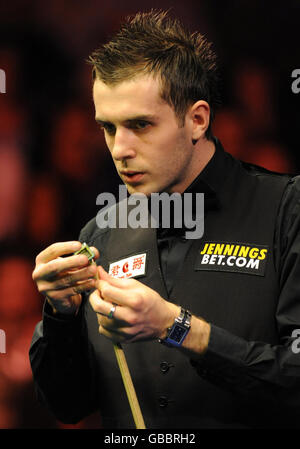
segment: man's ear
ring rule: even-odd
[[[192,141],[194,145],[200,138],[204,138],[206,130],[209,126],[210,120],[210,108],[207,102],[203,100],[199,100],[191,106],[188,112],[188,116],[191,124]]]

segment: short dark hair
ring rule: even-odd
[[[140,12],[133,16],[129,16],[121,26],[120,30],[108,43],[104,44],[90,55],[88,61],[93,67],[93,79],[97,78],[110,86],[135,77],[140,74],[152,74],[160,77],[161,85],[161,97],[173,108],[181,126],[183,126],[186,113],[189,106],[202,98],[209,103],[211,112],[210,123],[206,133],[206,138],[212,139],[211,128],[211,123],[214,117],[216,107],[219,103],[219,79],[215,53],[212,49],[212,44],[201,34],[197,32],[191,33],[176,19],[170,18],[167,11],[152,11],[144,13]]]

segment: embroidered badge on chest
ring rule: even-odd
[[[200,248],[196,259],[195,268],[196,271],[204,270],[207,271],[223,271],[250,274],[264,276],[268,257],[269,247],[264,245],[260,245],[244,243],[216,242],[204,242]]]
[[[144,276],[146,272],[146,253],[142,253],[128,257],[112,263],[110,263],[109,268],[109,274],[114,277],[121,278],[127,278]]]

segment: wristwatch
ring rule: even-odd
[[[180,347],[182,344],[190,329],[191,325],[191,312],[181,307],[180,315],[174,320],[174,324],[169,328],[167,330],[167,336],[163,339],[158,339],[159,343],[161,343],[170,347]]]

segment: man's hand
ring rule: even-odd
[[[83,255],[73,255],[66,257],[61,256],[72,254],[81,248],[81,243],[77,241],[61,242],[53,244],[41,252],[36,258],[36,265],[32,275],[33,280],[36,282],[38,290],[45,296],[55,312],[66,314],[76,314],[82,301],[81,292],[95,288],[97,268],[94,264],[90,265],[87,256]],[[99,258],[99,251],[94,247],[95,258]]]
[[[98,275],[99,279],[96,285],[97,289],[90,296],[90,302],[93,309],[97,314],[99,326],[99,332],[116,343],[129,343],[137,341],[150,340],[165,337],[167,328],[173,324],[174,320],[180,313],[180,307],[163,299],[157,292],[135,279],[119,279],[111,277],[107,273],[102,267],[98,267]],[[116,304],[116,308],[112,319],[106,318],[114,304]]]

